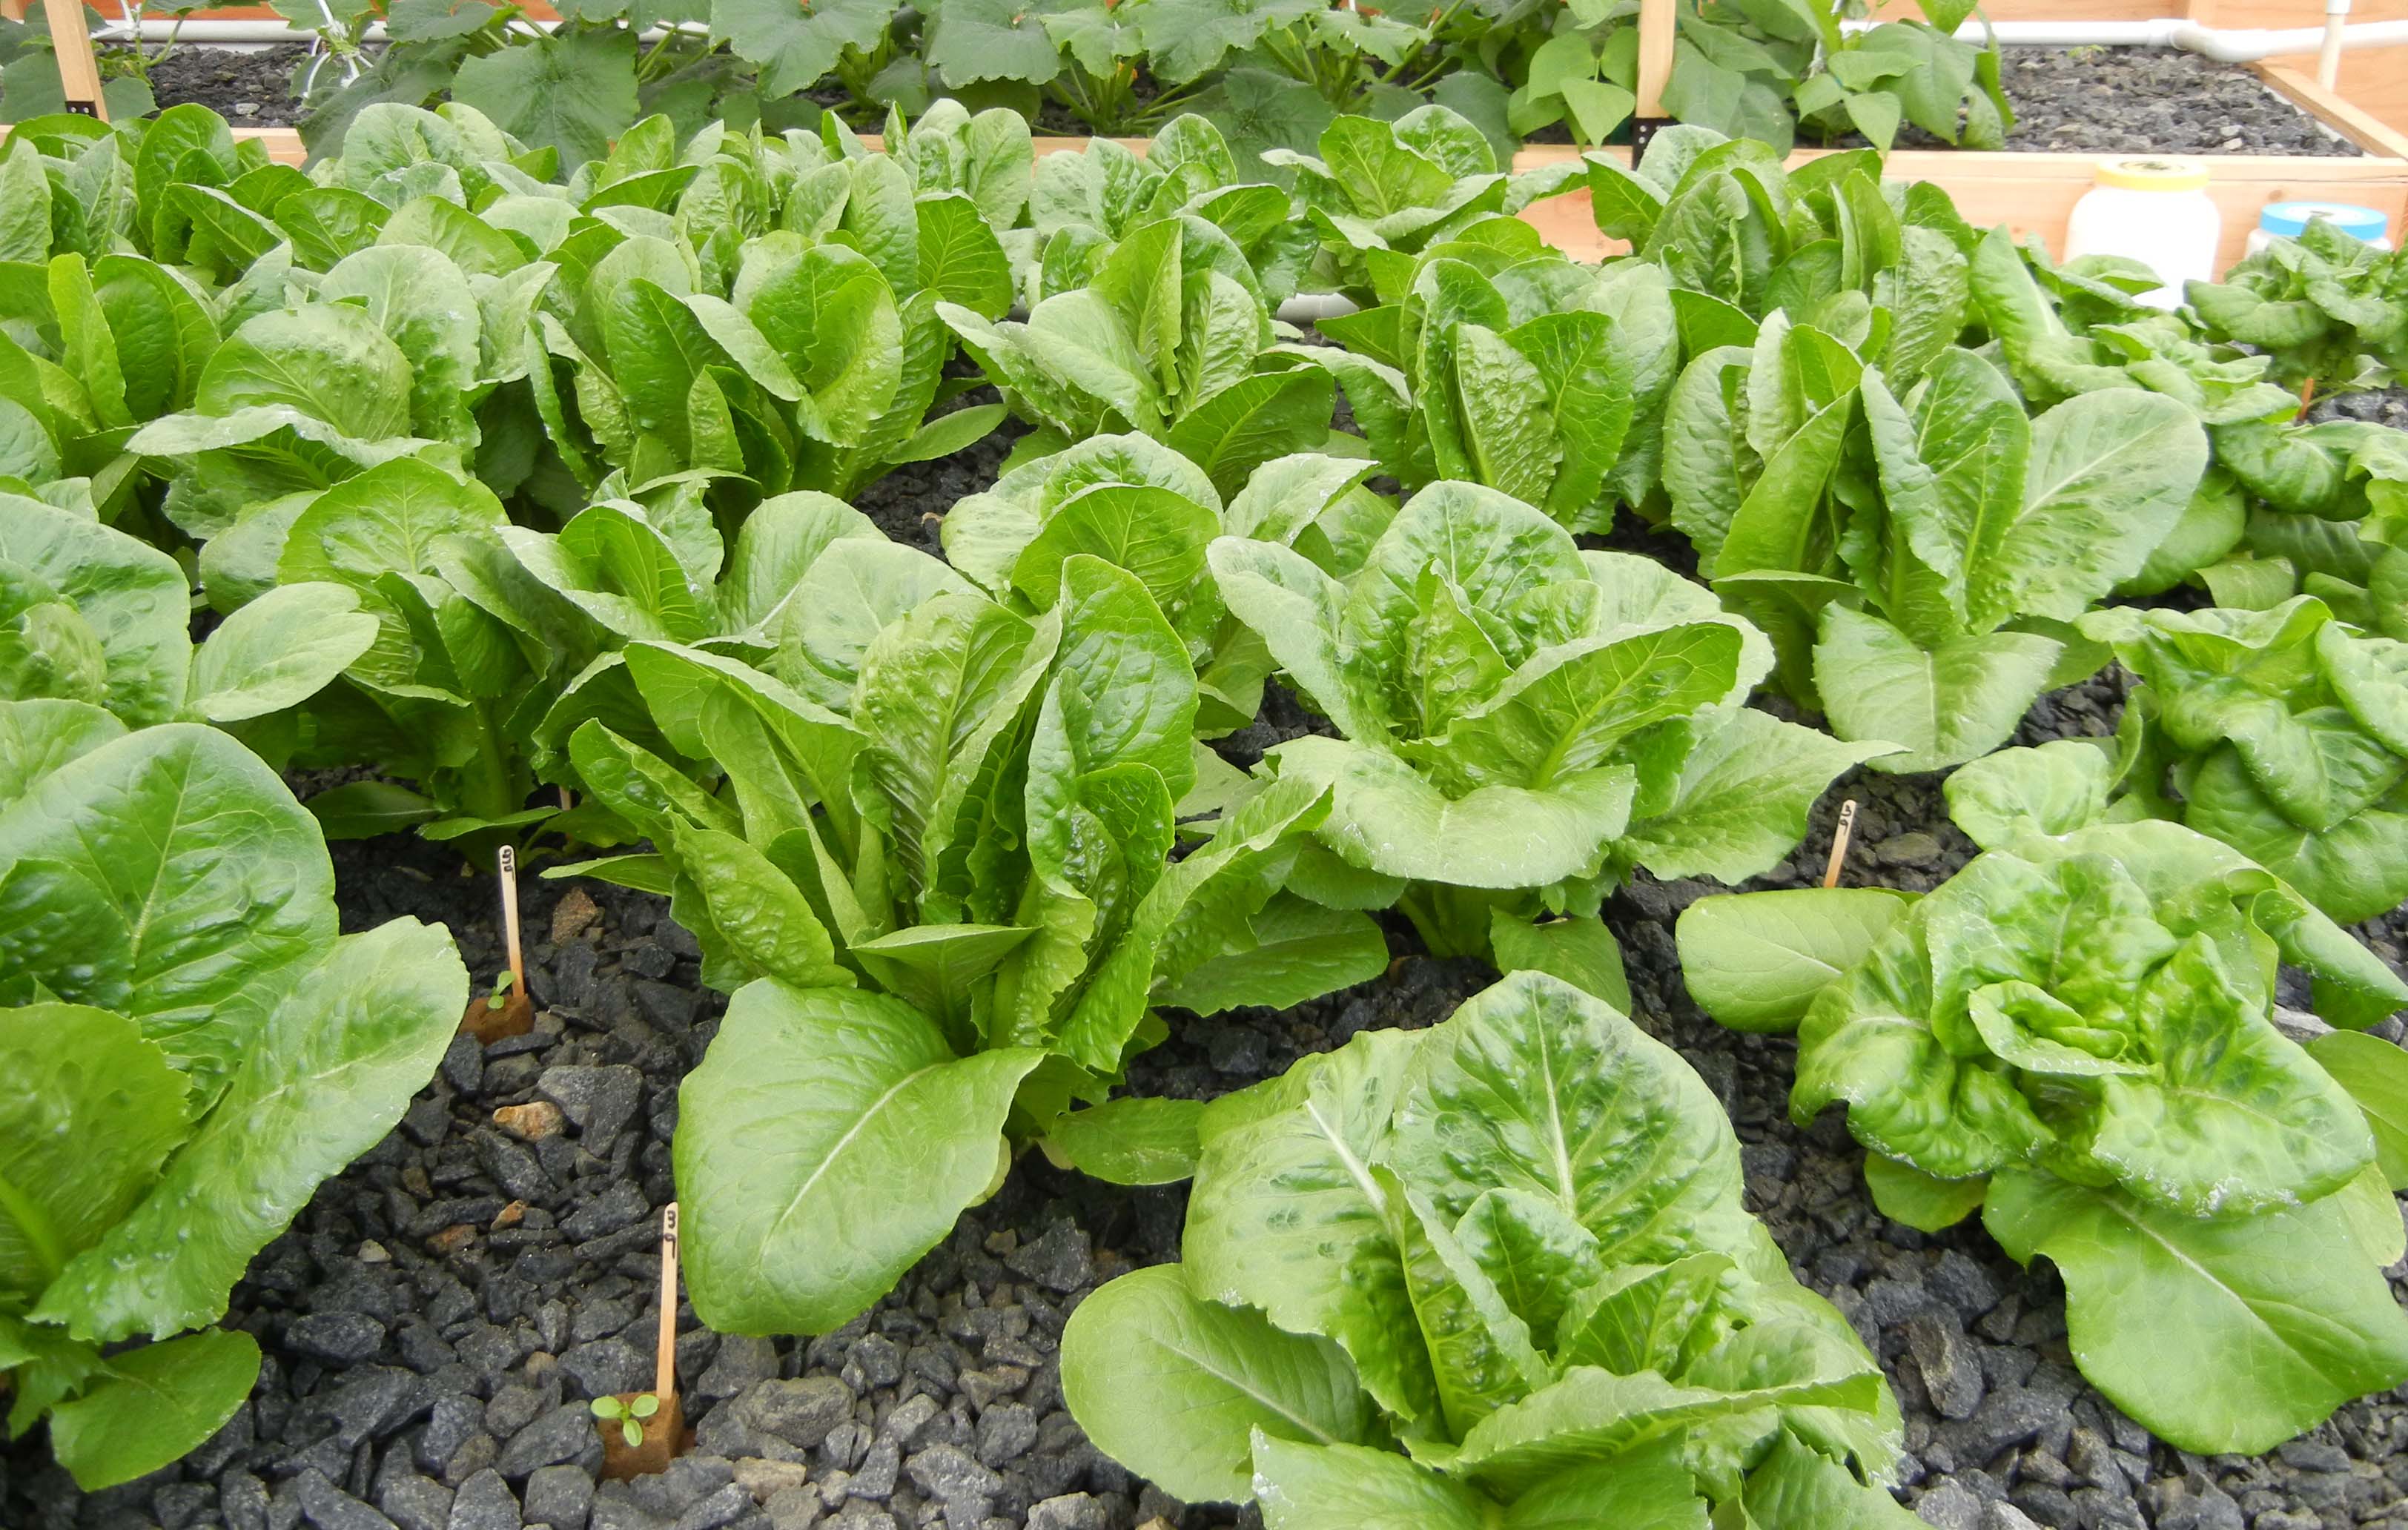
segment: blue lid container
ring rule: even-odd
[[[2384,236],[2387,222],[2382,213],[2371,208],[2344,203],[2301,200],[2273,203],[2262,207],[2258,226],[2268,234],[2288,237],[2299,236],[2312,219],[2324,219],[2340,231],[2369,243]]]

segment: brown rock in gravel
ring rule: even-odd
[[[601,909],[582,889],[571,888],[554,908],[551,926],[551,938],[556,946],[574,939],[601,918]]]
[[[476,1230],[472,1225],[465,1223],[452,1225],[431,1236],[426,1241],[428,1249],[438,1255],[450,1255],[466,1247],[473,1239]]]
[[[505,1206],[495,1216],[489,1225],[489,1230],[501,1230],[516,1226],[523,1221],[527,1208],[523,1200],[513,1200]]]
[[[742,1457],[733,1461],[734,1480],[752,1494],[757,1502],[765,1505],[781,1491],[804,1486],[809,1480],[809,1470],[803,1464],[755,1457]]]
[[[560,1107],[548,1101],[539,1100],[526,1104],[498,1108],[493,1113],[493,1121],[503,1132],[523,1141],[535,1141],[556,1136],[562,1129],[566,1118]]]

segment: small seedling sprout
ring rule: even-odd
[[[515,980],[515,973],[506,968],[497,976],[487,1002],[487,1008],[497,1011],[505,1008]]]
[[[597,1419],[619,1421],[622,1438],[630,1449],[641,1446],[644,1437],[642,1420],[652,1417],[659,1410],[660,1401],[655,1394],[642,1394],[626,1402],[611,1394],[596,1398],[590,1403],[591,1411]]]

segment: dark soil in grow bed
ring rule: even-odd
[[[1125,1191],[1056,1171],[1034,1153],[872,1312],[832,1334],[776,1340],[707,1333],[681,1308],[679,1370],[699,1446],[663,1476],[596,1486],[600,1447],[584,1399],[652,1382],[658,1209],[669,1200],[678,1083],[714,1035],[724,1001],[699,985],[696,945],[650,895],[526,876],[521,887],[536,1032],[487,1047],[461,1038],[393,1134],[318,1194],[235,1289],[228,1322],[256,1335],[268,1359],[251,1400],[212,1442],[149,1480],[79,1495],[36,1436],[0,1451],[0,1525],[8,1530],[1253,1530],[1254,1512],[1179,1505],[1093,1450],[1063,1407],[1056,1347],[1066,1316],[1104,1280],[1177,1255],[1184,1187]],[[1838,1112],[1801,1131],[1786,1118],[1793,1044],[1720,1030],[1689,1003],[1675,963],[1672,921],[1713,884],[1641,879],[1608,904],[1641,1024],[1683,1051],[1728,1109],[1743,1146],[1747,1195],[1805,1282],[1838,1304],[1882,1359],[1907,1419],[1903,1497],[1942,1529],[2408,1530],[2408,1401],[2393,1393],[2348,1405],[2320,1429],[2259,1459],[2194,1457],[2158,1444],[2081,1381],[2066,1346],[2062,1289],[2051,1272],[2018,1269],[1975,1225],[1933,1237],[1889,1223],[1873,1209]],[[1133,1070],[1140,1091],[1207,1097],[1249,1084],[1369,1028],[1433,1024],[1491,979],[1476,963],[1433,961],[1392,921],[1393,966],[1378,979],[1291,1009],[1173,1021],[1173,1038]],[[1845,882],[1930,889],[1966,862],[1973,847],[1946,822],[1937,778],[1856,772],[1827,793],[1800,850],[1755,886],[1805,886],[1819,877],[1842,799],[1861,804]],[[397,837],[334,847],[344,928],[409,913],[449,927],[481,993],[502,963],[494,885],[440,847]],[[869,497],[882,526],[933,547],[933,516],[991,479],[999,450],[896,477]],[[2124,682],[2114,671],[2036,704],[2016,742],[2112,732]],[[1223,745],[1239,761],[1312,722],[1276,690],[1261,722]],[[496,1123],[497,1109],[549,1102],[558,1128],[526,1140]],[[2398,912],[2358,932],[2398,966],[2408,918]]]

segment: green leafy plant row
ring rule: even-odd
[[[1626,127],[1637,106],[1637,7],[1628,0],[1450,0],[1420,9],[1384,9],[1309,0],[936,0],[918,7],[871,0],[824,0],[803,7],[739,0],[666,7],[616,0],[566,7],[555,30],[531,25],[517,7],[482,0],[282,0],[276,11],[322,44],[292,79],[311,147],[330,151],[360,111],[377,103],[470,105],[532,145],[555,147],[570,164],[605,155],[610,136],[638,115],[667,113],[689,132],[710,121],[810,127],[829,93],[858,126],[895,108],[915,117],[945,99],[1106,136],[1146,136],[1186,110],[1223,122],[1246,150],[1305,149],[1335,116],[1393,120],[1433,101],[1471,118],[1503,152],[1535,135],[1601,145]],[[1939,142],[1997,149],[2014,121],[1999,84],[1998,51],[1951,36],[1973,12],[1958,0],[1934,0],[1914,18],[1843,28],[1848,9],[1826,0],[1770,0],[1742,7],[1683,7],[1664,108],[1675,120],[1776,144],[1855,136],[1886,150],[1909,125]],[[40,24],[8,22],[0,37],[0,110],[18,122],[64,108]],[[112,115],[149,110],[149,51],[125,49]]]

